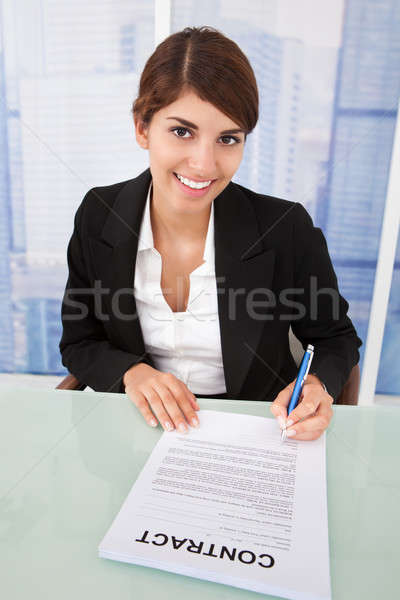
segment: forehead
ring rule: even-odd
[[[161,120],[169,119],[169,124],[174,122],[168,117],[180,117],[196,124],[199,128],[214,125],[216,129],[227,129],[239,126],[236,123],[211,103],[203,100],[191,90],[181,94],[177,100],[165,107],[159,110],[156,114]]]

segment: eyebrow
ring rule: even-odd
[[[195,130],[198,130],[198,126],[191,122],[176,116],[170,116],[172,117],[167,117],[167,119],[173,119],[178,121],[184,125],[184,126],[189,127]],[[239,128],[234,129],[226,130],[220,132],[221,135],[225,134],[238,133],[245,133],[244,129]]]

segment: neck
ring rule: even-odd
[[[189,245],[194,245],[205,240],[207,234],[211,210],[211,205],[207,206],[205,210],[200,213],[192,214],[185,214],[173,212],[168,206],[168,208],[161,202],[157,202],[157,198],[153,197],[153,186],[150,197],[150,214],[154,240],[159,239],[161,235],[164,240],[170,241],[175,243],[179,241]]]

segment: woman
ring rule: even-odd
[[[139,96],[132,106],[137,143],[149,153],[150,167],[134,179],[88,191],[76,214],[74,231],[68,247],[69,276],[62,307],[63,333],[60,345],[63,363],[79,380],[98,391],[126,392],[149,425],[185,431],[198,424],[196,396],[274,401],[270,409],[292,439],[309,440],[318,438],[328,425],[332,415],[331,406],[359,358],[358,348],[361,343],[347,314],[348,304],[340,295],[324,237],[300,204],[258,194],[231,181],[243,158],[246,137],[254,129],[258,118],[258,92],[253,70],[238,46],[213,28],[190,28],[172,35],[160,44],[147,62],[140,80]],[[287,408],[297,371],[289,349],[288,337],[289,325],[302,343],[316,346],[312,369],[303,388],[302,400],[286,424]]]

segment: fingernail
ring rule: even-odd
[[[294,423],[294,421],[290,419],[290,420],[287,421],[286,426],[287,427],[289,427],[293,425]]]
[[[156,427],[157,425],[157,421],[153,418],[151,418],[149,422],[151,426]]]
[[[287,437],[292,437],[296,435],[296,431],[294,430],[288,430],[286,433]]]
[[[278,416],[277,418],[278,424],[279,422],[280,429],[284,429],[286,426],[286,421],[283,416]]]
[[[198,417],[193,417],[190,422],[193,427],[197,427],[199,426],[199,422],[197,418]]]
[[[171,431],[173,428],[172,424],[170,422],[166,421],[164,424],[166,429],[169,431]]]
[[[187,433],[188,430],[184,423],[180,423],[178,427],[179,431],[183,433]]]

